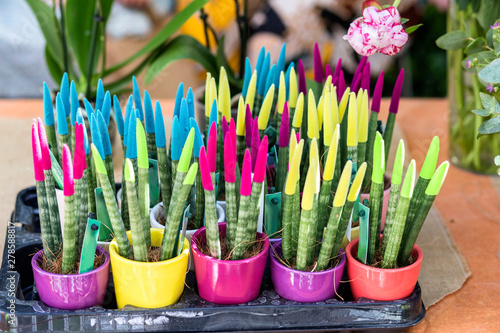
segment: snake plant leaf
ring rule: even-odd
[[[199,165],[202,179],[202,183],[203,187],[206,191],[213,191],[214,189],[214,185],[212,182],[211,174],[209,164],[205,150],[205,146],[202,146],[200,150]]]
[[[265,88],[265,91],[269,91],[270,87],[274,84],[274,78],[276,70],[276,66],[277,65],[273,64],[270,69],[267,76]],[[277,87],[277,85],[273,85],[276,87]]]
[[[274,76],[274,84],[276,88],[279,88],[281,84],[280,79],[280,77],[281,73],[285,71],[286,51],[286,43],[283,43],[278,59],[276,66],[276,70]]]
[[[313,55],[314,63],[314,81],[320,83],[324,80],[324,76],[322,62],[321,56],[319,48],[318,43],[315,43],[314,50],[314,57]]]
[[[56,97],[56,106],[57,120],[58,120],[57,124],[57,128],[58,134],[63,135],[67,135],[68,131],[66,119],[66,113],[63,102],[62,97],[60,93],[58,93]]]
[[[46,126],[53,126],[55,123],[53,107],[50,91],[45,81],[43,84],[43,95],[44,117],[44,121]]]
[[[104,87],[101,79],[98,80],[96,95],[96,102],[95,106],[96,110],[102,110],[104,100],[105,90],[104,92]]]
[[[286,95],[286,100],[289,101],[290,101],[290,83],[291,71],[294,67],[295,66],[293,60],[289,65],[286,71],[285,76]]]
[[[181,130],[179,120],[177,116],[174,116],[172,124],[172,131],[170,143],[171,143],[170,151],[171,153],[171,159],[177,162],[180,158],[182,150],[181,134]]]
[[[108,130],[108,126],[107,126],[103,115],[99,110],[96,114],[97,116],[96,118],[99,129],[101,139],[104,153],[105,156],[110,156],[112,155],[112,151],[110,139]]]
[[[132,78],[133,85],[133,89],[134,103],[137,114],[138,112],[139,120],[142,122],[144,119],[143,111],[142,100],[139,87],[136,79],[134,75]]]
[[[126,157],[130,159],[134,159],[137,158],[137,152],[136,131],[136,123],[138,120],[136,116],[135,112],[131,112],[130,115],[127,138],[127,142]]]
[[[194,118],[190,118],[190,128],[195,130],[194,131],[195,135],[193,149],[193,154],[195,158],[199,158],[200,150],[203,145],[203,141],[200,130],[197,123]]]
[[[117,126],[119,134],[123,137],[124,135],[124,120],[123,115],[118,97],[115,95],[113,95],[113,106],[116,118]]]
[[[195,108],[193,91],[191,87],[189,87],[186,96],[186,100],[188,108],[188,113],[190,118],[195,118]]]
[[[155,133],[155,129],[154,116],[153,108],[151,98],[147,90],[145,90],[144,93],[144,104],[145,118],[146,132],[149,133]]]
[[[293,66],[290,70],[289,86],[288,93],[288,99],[290,103],[290,108],[295,108],[297,103],[297,99],[299,94],[298,91],[298,83],[296,74],[295,69]]]
[[[245,60],[245,67],[243,84],[242,93],[242,97],[245,98],[246,98],[248,89],[252,74],[252,69],[250,61],[248,57],[246,57]]]
[[[161,107],[159,101],[157,101],[155,107],[155,139],[157,148],[162,148],[166,146],[166,136],[165,131],[164,120]]]
[[[77,110],[78,110],[80,106],[78,98],[78,95],[74,81],[72,79],[70,86],[70,112],[71,126],[75,126]]]
[[[304,67],[302,60],[303,59],[299,59],[298,66],[298,90],[299,94],[303,92],[304,96],[307,94],[307,89],[305,72]]]
[[[38,182],[42,181],[45,179],[43,170],[42,165],[42,152],[40,144],[39,136],[38,134],[37,123],[35,119],[33,119],[32,126],[32,151],[34,171],[35,180]]]
[[[371,111],[373,111],[379,113],[380,109],[380,104],[382,96],[383,85],[384,79],[384,71],[382,71],[379,75],[373,94],[372,102],[371,107]]]
[[[266,89],[265,91],[267,80],[267,76],[269,72],[270,66],[270,53],[268,52],[265,57],[259,72],[257,72],[258,78],[257,87],[257,91],[259,95],[264,96]]]

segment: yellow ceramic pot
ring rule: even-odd
[[[137,307],[150,308],[157,308],[167,306],[176,303],[183,292],[185,279],[187,271],[189,252],[189,242],[185,238],[182,253],[176,257],[166,261],[150,263],[133,261],[133,260],[126,259],[118,254],[118,246],[114,238],[109,249],[116,297],[118,308],[122,308],[126,305],[132,305]],[[160,246],[163,238],[163,229],[157,229],[151,228],[151,242],[152,246]],[[127,235],[132,244],[131,232],[128,230]]]

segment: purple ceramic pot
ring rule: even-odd
[[[301,302],[314,302],[323,301],[334,297],[339,286],[343,273],[345,262],[346,261],[344,252],[340,249],[341,261],[337,266],[329,270],[318,272],[307,272],[295,270],[287,267],[283,265],[276,259],[276,255],[281,255],[281,241],[274,244],[271,259],[271,274],[274,288],[277,293],[282,297],[289,300]]]
[[[264,244],[262,251],[252,258],[241,260],[219,260],[211,257],[200,252],[197,244],[206,244],[206,230],[203,226],[195,232],[191,239],[191,247],[199,294],[202,298],[213,303],[226,304],[239,304],[248,302],[254,300],[259,294],[269,249],[269,240],[264,233],[257,233],[257,239],[263,240]],[[226,232],[226,223],[219,223],[219,232],[221,237],[224,237]]]
[[[85,308],[97,305],[102,305],[104,300],[108,283],[110,258],[108,253],[103,249],[97,246],[97,251],[104,254],[105,258],[105,262],[98,268],[87,273],[70,275],[66,275],[50,273],[45,271],[39,267],[38,263],[44,250],[38,251],[33,257],[31,262],[34,278],[40,298],[47,305],[58,309],[73,310]]]

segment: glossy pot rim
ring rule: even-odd
[[[417,258],[412,264],[404,267],[396,268],[388,269],[390,268],[378,268],[369,266],[362,263],[357,260],[352,254],[354,247],[357,251],[357,246],[359,241],[359,237],[350,242],[346,248],[346,254],[347,258],[351,265],[355,265],[357,269],[370,270],[377,272],[384,273],[390,273],[403,272],[412,270],[421,265],[423,258],[423,253],[419,246],[415,244],[412,251],[412,255],[416,254]]]
[[[208,255],[203,254],[198,248],[195,242],[199,237],[205,236],[205,242],[206,240],[206,227],[202,227],[196,231],[193,235],[191,239],[191,248],[194,254],[200,257],[202,257],[207,261],[212,262],[216,264],[222,264],[232,266],[240,265],[244,263],[251,263],[258,260],[267,255],[270,247],[269,238],[265,234],[260,232],[256,232],[257,236],[260,239],[264,241],[264,245],[261,251],[256,255],[250,258],[239,260],[227,260],[217,259],[212,257]],[[219,226],[219,232],[223,227],[225,233],[226,222],[221,222],[217,225]]]
[[[189,254],[189,243],[186,237],[184,240],[183,247],[181,254],[173,258],[167,260],[155,262],[142,262],[129,259],[122,257],[118,252],[118,247],[115,237],[111,242],[109,249],[110,249],[110,255],[116,263],[130,265],[137,265],[145,267],[148,266],[155,266],[168,265],[180,261],[184,260]],[[154,228],[150,228],[151,233],[155,232],[160,234],[162,237],[164,229]],[[127,235],[130,239],[131,235],[131,230],[127,231]]]
[[[44,251],[43,249],[39,250],[32,258],[31,262],[32,268],[35,271],[40,275],[55,277],[64,277],[68,278],[77,277],[86,277],[97,274],[101,271],[106,269],[110,262],[110,254],[106,250],[99,246],[97,246],[96,249],[105,256],[105,260],[103,264],[97,268],[85,273],[71,274],[60,274],[48,272],[42,269],[38,264],[38,260]]]
[[[282,269],[292,272],[296,274],[311,275],[317,276],[328,275],[332,273],[332,271],[338,270],[344,267],[346,262],[346,257],[345,252],[341,249],[339,249],[341,257],[339,264],[329,269],[322,271],[315,272],[305,271],[300,271],[286,266],[281,263],[275,256],[273,251],[270,256],[273,264],[281,266]],[[275,242],[272,246],[273,250],[275,250],[282,245],[282,240]]]

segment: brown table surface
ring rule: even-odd
[[[500,261],[498,257],[500,234],[500,199],[492,184],[492,178],[469,173],[452,165],[447,179],[435,204],[451,234],[470,267],[472,274],[461,289],[428,308],[426,317],[420,324],[410,329],[411,332],[500,332]],[[31,119],[36,116],[43,116],[42,100],[0,100],[0,152],[2,159],[0,178],[0,196],[0,242],[2,249],[4,244],[6,225],[14,206],[15,196],[19,190],[34,184],[31,152],[30,129]],[[448,158],[447,110],[449,105],[445,99],[402,99],[397,121],[404,133],[411,156],[416,160],[418,166],[422,165],[428,145],[435,134],[441,138],[440,162]],[[172,112],[173,104],[171,100],[162,100],[161,104],[166,120],[170,118],[167,114]],[[384,99],[381,110],[387,110],[389,101]],[[382,112],[381,119],[385,119],[386,113]],[[168,132],[170,125],[166,124]]]

